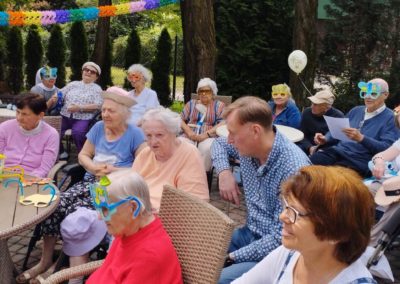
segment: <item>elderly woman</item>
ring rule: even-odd
[[[59,144],[59,134],[54,128],[42,120],[47,108],[45,99],[41,95],[28,93],[20,96],[16,102],[16,119],[6,121],[0,124],[0,152],[6,156],[5,163],[6,167],[19,165],[23,167],[26,173],[33,176],[42,177],[46,177],[48,173],[55,163],[57,159]]]
[[[92,190],[92,197],[99,214],[106,223],[108,232],[115,237],[108,254],[102,266],[92,274],[86,283],[146,283],[150,284],[167,283],[182,283],[181,270],[177,255],[170,239],[159,218],[152,214],[149,192],[148,188],[142,177],[131,171],[119,171],[109,175],[110,183],[104,192]],[[95,200],[103,200],[97,204]]]
[[[129,108],[135,103],[133,99],[128,96],[128,92],[118,87],[109,87],[102,95],[104,102],[102,106],[102,116],[103,120],[96,123],[87,134],[87,140],[78,156],[79,162],[87,171],[83,181],[76,184],[66,191],[60,194],[60,202],[55,212],[47,219],[42,224],[42,232],[44,236],[43,252],[40,262],[34,267],[17,277],[17,281],[20,283],[35,277],[46,270],[51,266],[55,243],[60,232],[60,224],[68,215],[72,213],[80,207],[84,207],[93,209],[89,190],[90,186],[98,177],[106,175],[118,169],[131,167],[134,160],[140,150],[144,140],[144,135],[140,128],[128,124],[127,121],[130,115]],[[85,260],[75,255],[74,263],[78,264]]]
[[[180,126],[181,120],[178,114],[166,108],[160,107],[146,112],[142,119],[142,128],[146,137],[147,145],[136,158],[132,168],[144,178],[149,186],[150,192],[151,202],[153,209],[158,212],[164,184],[169,184],[194,195],[204,200],[209,200],[209,194],[205,172],[201,157],[196,147],[185,139],[179,138],[177,136],[180,130]]]
[[[132,98],[137,102],[131,109],[131,116],[128,122],[136,126],[139,123],[141,118],[145,112],[149,109],[159,106],[158,98],[156,92],[146,87],[146,83],[151,82],[151,74],[149,70],[140,64],[134,64],[129,67],[128,72],[127,78],[130,82],[133,88],[133,90],[129,93]]]
[[[282,245],[273,251],[263,260],[257,264],[254,268],[232,283],[329,283],[333,284],[350,283],[376,283],[367,269],[359,259],[368,245],[370,231],[373,220],[373,200],[366,187],[356,173],[349,169],[338,167],[310,166],[303,168],[282,185],[282,202],[283,210],[279,218],[283,224],[282,237]]]
[[[47,106],[47,110],[46,115],[59,115],[62,105],[62,95],[58,96],[57,94],[59,89],[55,85],[57,77],[57,68],[53,68],[46,66],[39,69],[36,76],[39,76],[39,80],[36,85],[31,88],[30,92],[41,95],[45,98]]]
[[[296,128],[300,127],[301,114],[294,101],[292,98],[290,87],[286,83],[272,86],[272,101],[269,101],[269,104],[272,110],[273,118],[273,124],[283,125]]]
[[[181,114],[182,122],[181,126],[186,137],[195,142],[198,142],[198,148],[203,158],[205,169],[207,172],[211,170],[211,145],[216,135],[216,130],[218,126],[222,121],[222,113],[225,107],[224,103],[218,100],[215,100],[218,91],[216,83],[209,78],[203,78],[198,83],[197,88],[197,92],[199,100],[190,100],[185,106]],[[196,129],[193,130],[188,124],[196,125]]]
[[[61,91],[63,95],[64,104],[61,110],[62,119],[61,136],[62,138],[64,135],[66,130],[71,129],[72,133],[72,137],[76,146],[78,153],[81,150],[86,140],[85,136],[88,130],[89,124],[94,115],[95,112],[99,110],[102,103],[101,94],[100,96],[102,90],[100,86],[95,83],[101,73],[100,67],[95,62],[85,62],[82,67],[82,81],[74,81],[66,85]],[[66,156],[65,152],[60,156]]]

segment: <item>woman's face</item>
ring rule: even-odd
[[[112,215],[110,220],[106,222],[108,234],[109,233],[114,236],[123,236],[127,235],[135,221],[133,217],[133,205],[129,201],[124,203],[117,207],[116,212]],[[120,200],[110,195],[108,200],[112,203],[118,202]]]
[[[172,148],[174,144],[176,138],[174,134],[168,131],[164,125],[164,124],[157,120],[150,120],[146,121],[142,124],[142,128],[145,134],[147,140],[147,144],[155,155],[157,160],[165,160],[169,158],[172,152]]]
[[[39,121],[43,118],[44,114],[44,111],[37,115],[27,106],[26,106],[22,109],[17,109],[16,112],[16,117],[17,121],[20,126],[21,127],[26,130],[31,130],[37,127],[39,123]]]
[[[50,89],[54,87],[56,80],[56,78],[47,78],[49,79],[44,78],[43,77],[42,82],[44,85],[45,86],[48,88],[50,88]]]
[[[129,73],[127,76],[128,80],[130,81],[133,88],[137,88],[139,86],[143,86],[145,85],[145,81],[142,73],[138,72],[134,71],[136,72]]]
[[[104,101],[102,107],[102,119],[104,123],[105,127],[113,129],[115,129],[121,126],[126,124],[127,118],[121,110],[121,106],[119,104],[112,100],[108,99],[104,99]]]
[[[289,99],[289,95],[284,93],[280,93],[282,94],[274,94],[273,97],[272,97],[275,104],[275,105],[280,106],[285,106],[287,103]]]
[[[301,214],[307,214],[312,213],[306,211],[304,207],[293,197],[289,195],[286,198],[287,205],[283,201],[283,210],[280,216],[280,220],[283,224],[282,235],[282,243],[286,248],[296,250],[302,253],[309,251],[318,251],[326,248],[327,245],[329,245],[328,241],[322,241],[318,239],[314,232],[314,225],[311,221],[307,216],[297,216],[295,223],[291,222],[288,216],[290,215],[294,216],[293,210],[285,207],[288,206],[293,208],[293,209],[298,211]]]
[[[197,93],[200,100],[203,105],[207,105],[211,103],[213,99],[213,94],[212,90],[209,86],[205,86],[198,89]]]
[[[91,66],[87,66],[82,69],[82,81],[87,84],[92,83],[97,80],[98,76],[96,69]]]

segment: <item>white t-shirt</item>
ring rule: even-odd
[[[130,91],[129,94],[136,102],[137,103],[130,108],[131,113],[131,117],[129,119],[129,124],[132,124],[136,126],[139,121],[147,110],[153,108],[160,106],[156,92],[146,87],[142,90],[142,91],[139,96],[135,96],[135,90]]]
[[[241,277],[232,282],[232,284],[276,284],[284,284],[293,283],[293,269],[301,253],[295,251],[285,269],[285,263],[287,260],[288,256],[291,251],[282,246],[280,246],[273,251],[249,271],[241,276]],[[372,277],[370,273],[360,260],[357,260],[338,274],[329,284],[345,284],[361,278],[370,278],[372,281]],[[278,282],[278,278],[283,270],[283,273]],[[360,283],[371,283],[369,282],[357,282]]]
[[[400,155],[399,155],[395,158],[394,163],[397,170],[400,170]],[[400,139],[396,140],[398,141],[395,141],[393,145],[397,148],[396,149],[400,150]]]

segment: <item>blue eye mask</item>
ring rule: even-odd
[[[358,87],[360,90],[360,94],[359,92],[360,98],[364,99],[368,97],[373,98],[371,99],[376,99],[382,94],[381,87],[380,85],[373,83],[369,82],[369,83],[364,82],[360,82],[358,83]]]

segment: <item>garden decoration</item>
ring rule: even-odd
[[[307,64],[307,57],[305,53],[303,51],[299,50],[295,50],[289,55],[288,60],[288,64],[291,70],[295,72],[296,73],[298,78],[303,86],[310,95],[310,96],[314,96],[306,86],[300,76],[300,73],[303,71]]]
[[[42,25],[61,24],[69,22],[95,20],[100,17],[109,17],[134,13],[142,11],[154,9],[179,2],[177,0],[144,0],[140,1],[134,1],[120,4],[103,6],[64,10],[32,11],[5,11],[0,12],[0,26],[14,26],[37,25]]]
[[[25,181],[24,180],[24,169],[20,166],[5,167],[5,161],[6,157],[4,154],[0,154],[0,181],[3,179],[9,178],[18,177],[21,182]]]
[[[106,176],[100,177],[100,181],[91,185],[90,190],[91,197],[95,208],[104,221],[110,221],[112,216],[112,215],[116,213],[117,207],[123,204],[128,201],[134,201],[137,205],[137,207],[133,213],[133,218],[136,218],[142,209],[143,205],[139,198],[135,196],[122,197],[120,201],[114,203],[110,203],[109,200],[107,190],[107,186],[111,184],[110,180]]]
[[[359,90],[360,88],[360,92],[359,94],[360,98],[364,99],[368,97],[372,98],[373,99],[377,99],[381,94],[381,86],[375,83],[368,82],[359,82],[358,85]]]
[[[7,188],[10,183],[14,183],[14,182],[18,183],[18,185],[20,193],[19,202],[23,205],[32,205],[36,207],[45,207],[51,204],[52,201],[57,199],[56,192],[55,188],[51,185],[47,185],[42,189],[43,191],[48,189],[50,190],[50,194],[33,194],[29,196],[25,197],[24,194],[24,187],[20,180],[18,179],[7,179],[4,184],[4,187]]]

